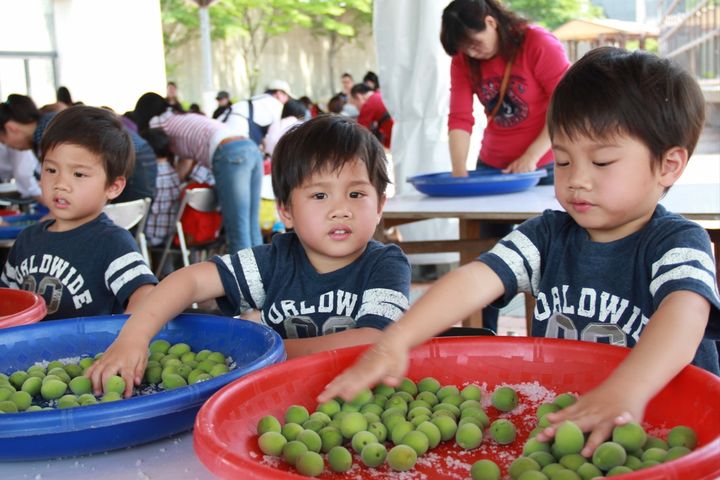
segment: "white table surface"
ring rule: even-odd
[[[192,443],[192,432],[187,432],[174,437],[130,448],[80,457],[72,457],[59,459],[22,462],[0,462],[0,479],[5,480],[184,480],[213,480],[217,478],[205,468],[195,454]]]
[[[554,186],[538,186],[522,192],[508,194],[465,197],[432,197],[417,193],[406,194],[388,199],[384,209],[384,217],[389,219],[398,218],[447,218],[523,220],[537,215],[547,208],[562,210],[554,194]],[[720,184],[680,184],[672,187],[668,193],[660,202],[671,212],[680,214],[694,220],[720,220]]]

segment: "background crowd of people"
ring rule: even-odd
[[[141,94],[134,109],[118,116],[131,137],[135,151],[135,165],[124,190],[113,202],[124,202],[145,198],[152,199],[145,232],[150,247],[163,247],[172,233],[184,186],[199,184],[215,188],[223,217],[223,229],[228,251],[236,251],[263,243],[260,214],[262,176],[269,173],[271,156],[279,139],[294,126],[326,112],[348,117],[367,127],[389,149],[391,136],[392,120],[381,99],[377,75],[369,71],[361,84],[355,84],[349,72],[340,77],[344,89],[325,106],[319,105],[306,96],[295,98],[287,82],[280,80],[269,81],[263,93],[246,99],[236,99],[226,90],[219,91],[216,97],[218,107],[207,117],[196,103],[181,102],[177,83],[168,81],[165,96],[152,92]],[[12,94],[0,106],[3,129],[0,147],[0,178],[14,179],[20,196],[42,202],[39,180],[40,139],[57,112],[84,103],[73,100],[69,88],[62,86],[57,89],[57,102],[40,107],[28,96]],[[339,103],[339,109],[331,108],[334,102]]]

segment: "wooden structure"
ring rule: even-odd
[[[568,21],[553,31],[554,35],[565,44],[570,61],[574,62],[589,50],[600,46],[611,45],[625,48],[628,41],[638,41],[640,49],[645,49],[647,38],[658,39],[659,29],[655,26],[634,22],[610,19],[577,20]]]

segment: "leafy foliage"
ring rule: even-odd
[[[504,4],[510,9],[526,18],[532,22],[543,26],[551,30],[556,28],[571,19],[581,19],[600,18],[604,16],[601,8],[591,4],[589,0],[504,0]]]
[[[358,27],[372,24],[372,0],[219,0],[209,7],[212,39],[234,42],[244,58],[247,76],[251,92],[255,91],[260,74],[259,65],[260,57],[270,39],[286,33],[295,28],[310,29],[314,35],[327,35],[331,37],[331,49],[334,36],[336,44],[338,39],[352,39],[357,35]],[[187,0],[162,0],[161,6],[166,54],[199,35],[199,19],[197,6]]]

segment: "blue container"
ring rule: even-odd
[[[0,225],[0,239],[15,239],[22,230],[28,226],[38,221],[43,216],[40,214],[24,214],[22,215],[15,215],[3,217],[4,222],[8,225]]]
[[[155,338],[167,340],[171,343],[186,342],[195,351],[210,349],[232,357],[236,367],[227,374],[189,386],[114,402],[64,409],[0,415],[0,461],[35,460],[88,454],[131,446],[163,438],[191,429],[198,410],[213,393],[230,382],[258,369],[283,361],[286,357],[281,337],[274,331],[258,323],[211,315],[182,314],[165,326]],[[37,362],[84,356],[92,356],[104,350],[112,343],[128,315],[110,315],[41,322],[37,324],[0,330],[0,372],[7,374],[26,368]]]
[[[538,184],[541,178],[546,177],[547,173],[544,169],[526,173],[504,174],[500,170],[484,169],[479,171],[470,171],[468,177],[453,177],[451,172],[446,172],[418,175],[406,179],[418,190],[425,195],[443,197],[470,196],[502,194],[513,193],[526,190]]]

